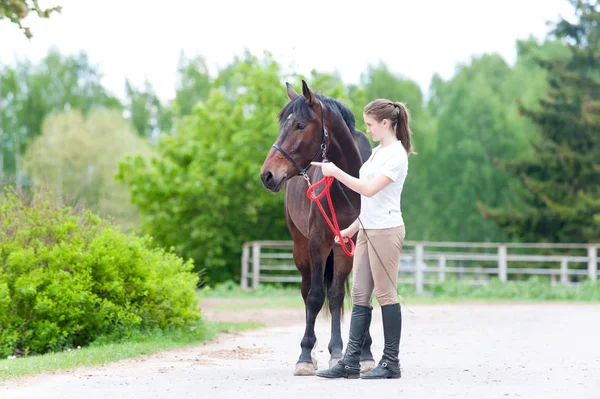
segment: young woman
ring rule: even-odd
[[[405,228],[401,210],[401,196],[408,169],[408,157],[412,152],[411,142],[410,117],[405,104],[377,98],[364,108],[364,118],[368,133],[379,145],[373,149],[371,157],[362,165],[358,179],[344,172],[332,163],[313,162],[313,165],[321,167],[324,176],[332,176],[348,187],[361,195],[360,217],[341,233],[344,240],[358,233],[353,262],[352,312],[348,345],[343,358],[331,368],[318,372],[317,376],[331,378],[400,378],[399,349],[402,323],[401,312],[397,294],[397,279],[400,256],[405,236]],[[370,324],[372,312],[371,299],[373,291],[381,308],[384,332],[384,344],[383,355],[377,367],[360,376],[360,354],[363,341]]]

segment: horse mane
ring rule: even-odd
[[[290,114],[298,115],[300,119],[308,120],[316,117],[310,106],[306,102],[304,96],[300,95],[291,101],[282,109],[278,115],[278,119],[280,124],[284,123]],[[349,128],[351,135],[355,136],[355,123],[356,125],[355,117],[351,110],[345,105],[338,100],[322,95],[315,93],[313,93],[317,99],[321,101],[324,105],[341,117]]]

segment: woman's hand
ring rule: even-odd
[[[311,162],[311,165],[321,167],[322,172],[324,176],[328,176],[337,177],[340,170],[333,162]]]
[[[350,238],[349,232],[347,230],[349,229],[344,229],[340,231],[340,235],[341,235],[344,242],[345,243],[347,243],[349,238]],[[338,236],[336,235],[334,239],[334,243],[336,244],[340,244],[340,241]]]

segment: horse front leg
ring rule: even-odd
[[[304,335],[301,341],[301,353],[297,363],[294,375],[316,375],[316,366],[314,360],[314,349],[317,341],[315,331],[315,325],[316,319],[323,306],[325,299],[325,293],[323,275],[323,265],[324,257],[322,253],[321,244],[317,241],[311,241],[310,246],[310,287],[306,296],[305,300],[306,322]]]
[[[340,247],[334,247],[332,254],[327,259],[325,273],[326,279],[331,278],[332,279],[329,291],[327,292],[331,317],[331,335],[328,349],[330,354],[329,367],[335,365],[343,356],[343,340],[341,334],[341,321],[346,291],[345,289],[348,276],[352,268],[352,258],[347,256]]]
[[[303,361],[306,358],[301,355],[296,365],[294,375],[314,375],[318,367],[318,363],[314,353],[316,348],[317,343],[316,336],[312,349],[310,362]],[[308,308],[307,301],[311,286],[312,278],[311,280],[310,265],[308,262],[303,266],[298,268],[302,277],[301,284],[301,292],[305,307],[305,320],[308,320]],[[301,342],[301,348],[305,341],[308,329],[308,325],[307,324],[304,336]]]

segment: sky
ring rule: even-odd
[[[0,20],[0,63],[12,63],[17,59],[40,60],[53,46],[66,55],[84,50],[103,75],[103,85],[117,96],[122,97],[126,78],[139,87],[148,78],[161,99],[166,101],[174,97],[177,64],[182,50],[188,58],[201,54],[206,60],[213,75],[246,49],[258,56],[268,50],[286,71],[307,74],[313,69],[323,72],[338,72],[345,83],[357,83],[369,64],[374,65],[383,62],[396,74],[416,81],[426,95],[432,75],[436,73],[447,79],[451,78],[458,64],[468,63],[471,58],[486,53],[497,53],[512,65],[516,57],[516,40],[531,37],[543,39],[548,31],[547,21],[555,21],[561,16],[572,19],[573,10],[566,0],[429,0],[379,0],[357,1],[353,7],[348,0],[310,0],[296,1],[274,0],[220,0],[216,1],[182,0],[40,0],[40,6],[63,5],[62,14],[53,14],[51,19],[28,18],[25,25],[31,27],[34,37],[28,41],[16,25]]]

